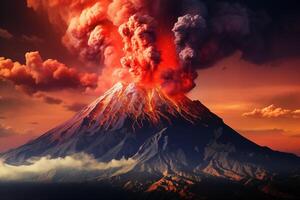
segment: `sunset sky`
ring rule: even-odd
[[[230,126],[244,136],[262,146],[268,146],[276,150],[291,152],[300,155],[300,71],[299,40],[300,30],[299,15],[295,16],[297,12],[295,1],[285,1],[284,5],[274,3],[274,8],[262,3],[260,9],[264,9],[270,13],[271,17],[278,16],[273,19],[276,23],[282,20],[288,25],[284,28],[289,28],[293,30],[293,34],[278,38],[282,40],[275,50],[288,49],[285,55],[255,63],[242,58],[243,54],[239,49],[229,55],[217,61],[211,66],[198,70],[198,76],[196,80],[196,87],[186,94],[193,100],[199,100],[213,112],[219,116]],[[4,78],[0,79],[0,152],[21,144],[40,135],[71,117],[83,107],[91,102],[109,88],[110,84],[102,81],[95,91],[88,91],[81,89],[88,84],[92,84],[94,70],[89,68],[83,72],[89,75],[88,77],[81,74],[81,70],[87,64],[68,51],[61,41],[61,35],[50,23],[45,13],[36,12],[26,6],[26,1],[16,0],[5,0],[0,2],[0,61],[7,58],[25,65],[25,53],[37,51],[43,60],[53,59],[79,70],[71,76],[76,78],[77,82],[66,89],[52,89],[54,81],[49,90],[45,90],[43,85],[35,88],[35,91],[24,92],[24,88],[16,88],[15,82]],[[61,83],[63,84],[68,78],[69,71],[65,72],[63,66]],[[31,55],[34,63],[36,58]],[[289,46],[291,40],[294,46]],[[280,33],[285,34],[284,29]]]

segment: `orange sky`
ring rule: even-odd
[[[300,58],[291,58],[287,60],[279,60],[263,65],[255,65],[240,59],[240,54],[237,52],[232,56],[223,60],[212,68],[201,71],[198,81],[198,87],[188,95],[194,99],[199,99],[214,112],[223,118],[226,123],[239,132],[248,138],[261,145],[266,145],[277,150],[288,151],[296,153],[300,156],[300,118],[288,114],[276,117],[268,117],[255,116],[249,117],[241,116],[245,113],[250,112],[257,108],[261,109],[273,104],[278,108],[291,110],[291,112],[300,108],[300,78],[299,80],[300,69],[296,67],[300,65]]]

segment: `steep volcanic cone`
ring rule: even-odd
[[[136,83],[127,84],[117,83],[116,85],[65,123],[53,129],[36,139],[18,148],[5,153],[2,157],[9,164],[24,164],[29,158],[48,156],[52,158],[63,157],[81,152],[92,155],[99,161],[108,162],[114,159],[130,158],[135,161],[126,172],[129,179],[133,179],[137,173],[143,177],[163,177],[168,173],[198,181],[203,176],[209,175],[236,180],[241,180],[250,178],[265,179],[269,177],[274,173],[293,173],[300,165],[299,158],[291,154],[276,152],[268,148],[259,146],[244,138],[225,124],[221,119],[211,112],[198,101],[193,101],[182,95],[174,97],[167,96],[160,88],[145,88]],[[96,179],[111,178],[117,175],[105,173],[101,176],[94,177]]]
[[[220,119],[213,114],[198,101],[193,101],[184,96],[171,97],[166,94],[159,88],[146,88],[136,83],[126,84],[118,83],[96,100],[77,114],[71,119],[65,123],[51,130],[37,139],[21,147],[6,154],[7,161],[21,163],[30,157],[50,155],[53,157],[64,156],[78,152],[84,152],[92,154],[101,160],[107,160],[133,156],[145,139],[151,136],[165,128],[180,124],[183,126],[193,126],[200,122],[223,123]]]

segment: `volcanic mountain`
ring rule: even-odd
[[[123,173],[105,175],[105,178],[115,182],[117,176],[119,180],[123,178],[124,187],[132,187],[137,183],[131,180],[140,180],[142,176],[144,181],[153,177],[154,182],[143,189],[148,190],[167,187],[168,191],[176,186],[185,185],[199,181],[204,177],[217,177],[222,179],[238,181],[257,180],[265,180],[277,174],[295,174],[300,166],[300,160],[296,155],[274,151],[266,147],[260,146],[246,139],[224,123],[222,119],[214,114],[198,101],[193,101],[185,96],[170,97],[158,88],[147,89],[134,83],[128,84],[118,83],[95,101],[78,113],[71,119],[34,140],[18,148],[9,151],[2,155],[6,163],[17,165],[26,163],[29,158],[48,156],[52,158],[63,157],[81,152],[91,155],[100,162],[108,162],[114,159],[118,160],[124,158],[136,161]],[[95,180],[102,180],[104,176],[97,176]]]

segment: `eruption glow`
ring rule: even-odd
[[[88,1],[76,0],[27,0],[28,7],[40,12],[46,12],[52,25],[61,32],[62,42],[68,50],[79,58],[87,67],[87,73],[94,72],[98,77],[89,74],[83,76],[73,75],[76,80],[71,82],[95,81],[94,85],[83,83],[83,87],[89,89],[97,88],[96,90],[107,85],[111,86],[115,81],[134,82],[153,87],[161,87],[169,94],[175,95],[187,93],[195,87],[195,80],[197,76],[197,70],[208,67],[219,59],[229,55],[236,50],[241,50],[244,58],[251,60],[253,55],[257,55],[258,48],[264,52],[264,33],[270,21],[266,14],[256,13],[239,3],[210,3],[211,9],[207,8],[207,4],[201,1],[187,0],[188,1],[176,0],[175,4],[187,6],[179,6],[178,11],[172,10],[173,1],[169,0],[164,1],[158,0],[151,1],[141,0],[92,0]],[[26,79],[28,73],[20,73],[18,81],[7,76],[7,74],[12,74],[12,68],[7,66],[2,58],[0,65],[0,77],[11,80],[18,86],[29,86],[20,81]],[[33,73],[38,74],[39,82],[43,82],[42,78],[48,76],[43,74],[45,70],[41,70],[34,68]],[[165,8],[168,4],[172,8]],[[47,88],[47,84],[42,87]],[[252,59],[256,61],[257,57]]]

